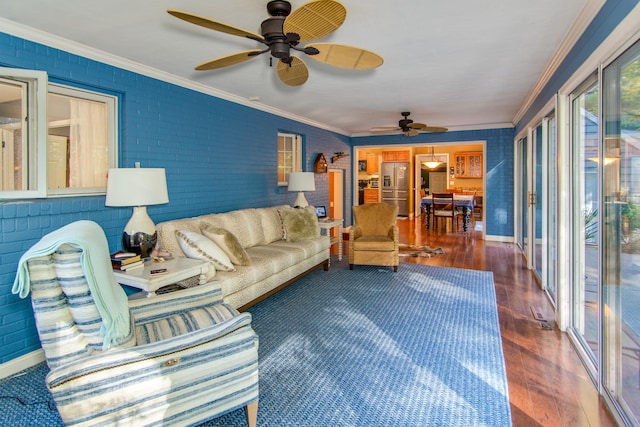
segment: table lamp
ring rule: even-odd
[[[315,181],[313,172],[293,172],[289,174],[288,185],[288,191],[292,192],[297,191],[298,193],[297,197],[294,203],[294,207],[305,207],[309,205],[304,195],[304,191],[315,191]]]
[[[157,234],[155,225],[147,213],[146,206],[169,203],[165,172],[165,168],[123,168],[109,169],[108,174],[106,199],[105,206],[133,206],[133,214],[124,229],[122,240],[125,251],[140,254],[143,258],[148,257],[155,247],[157,240]]]

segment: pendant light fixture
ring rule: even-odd
[[[433,169],[439,166],[442,162],[436,159],[434,152],[434,146],[431,147],[432,154],[431,152],[431,157],[430,161],[422,162],[422,164],[431,169]]]

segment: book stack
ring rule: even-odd
[[[130,253],[122,251],[119,251],[111,254],[111,260],[112,266],[114,270],[124,271],[128,271],[144,267],[144,263],[139,254]]]

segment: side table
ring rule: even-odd
[[[146,292],[146,296],[153,296],[159,288],[183,280],[199,275],[199,283],[204,284],[205,280],[205,276],[208,271],[208,262],[206,261],[181,257],[177,257],[163,262],[146,262],[143,268],[136,269],[129,272],[114,270],[114,274],[118,283],[135,288],[139,289]],[[166,273],[151,275],[151,270],[166,269]]]
[[[341,261],[343,253],[343,238],[342,233],[343,223],[343,219],[326,218],[319,220],[319,225],[321,230],[326,230],[326,234],[330,239],[330,246],[332,246],[338,242],[338,260]],[[333,236],[331,234],[331,228],[338,227],[337,235]]]

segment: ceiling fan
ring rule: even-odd
[[[318,61],[334,66],[351,69],[369,69],[379,67],[383,62],[383,58],[373,52],[361,48],[332,43],[314,43],[300,48],[299,43],[324,37],[331,33],[341,26],[346,17],[346,8],[335,0],[316,0],[303,5],[292,12],[290,2],[281,0],[267,2],[267,11],[272,16],[261,23],[261,35],[204,17],[170,8],[167,13],[188,22],[217,31],[253,40],[263,44],[266,48],[243,51],[211,60],[196,66],[195,70],[213,70],[237,64],[254,58],[264,53],[270,52],[270,64],[273,56],[277,59],[277,73],[281,81],[290,86],[298,86],[304,84],[308,78],[308,70],[306,64],[298,57],[292,55],[291,51],[301,52]]]
[[[398,126],[389,126],[375,127],[370,130],[373,132],[391,132],[400,130],[406,136],[412,137],[421,132],[445,132],[449,129],[442,127],[428,126],[423,123],[417,123],[408,118],[411,112],[402,112],[403,119],[399,120]]]

